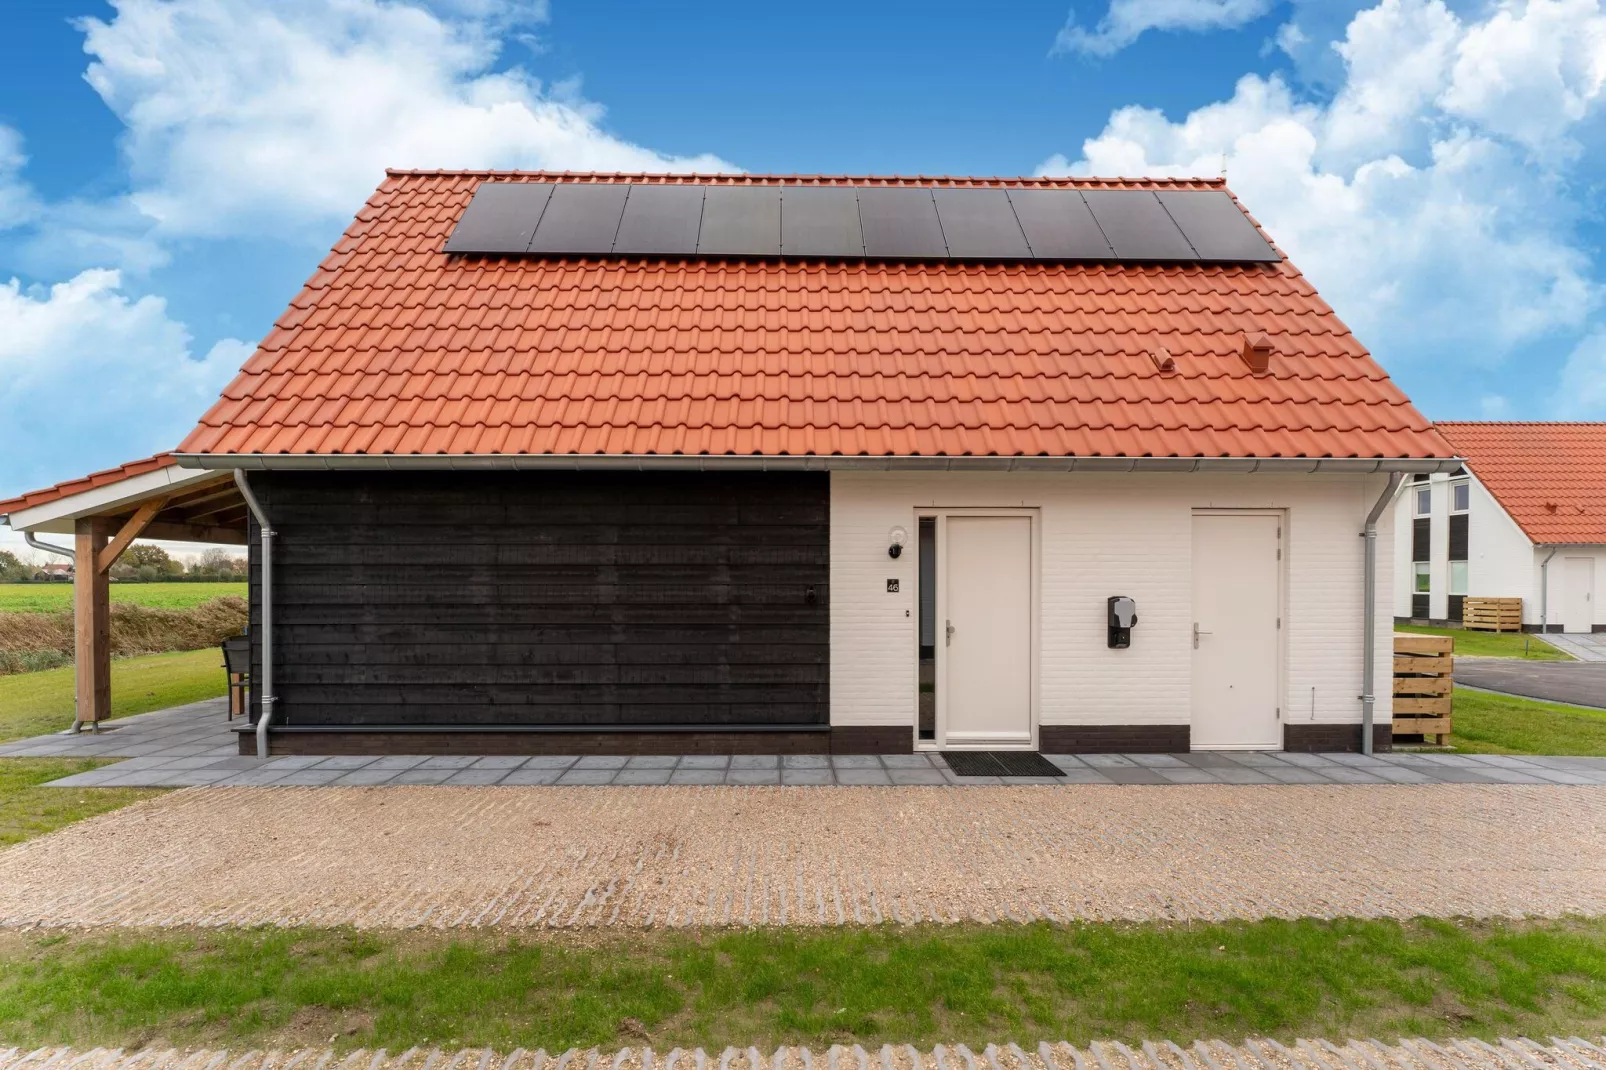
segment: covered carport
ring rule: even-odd
[[[24,535],[30,547],[73,559],[76,690],[76,713],[73,730],[94,729],[111,715],[109,577],[112,566],[137,538],[234,545],[247,544],[247,506],[230,473],[182,466],[169,454],[151,457],[0,502],[0,520]],[[48,538],[69,535],[70,544]]]

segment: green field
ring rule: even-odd
[[[1452,745],[1458,752],[1553,755],[1606,756],[1606,712],[1461,688],[1454,691]]]
[[[1521,922],[1318,920],[1175,924],[988,925],[519,935],[261,928],[165,932],[146,930],[0,934],[0,1028],[11,1045],[42,1046],[293,1048],[334,1043],[338,1048],[487,1047],[499,1050],[651,1044],[654,1048],[846,1044],[1020,1043],[1030,1051],[1039,1040],[1156,1039],[1294,1037],[1599,1036],[1606,1027],[1606,919]]]
[[[1395,632],[1414,634],[1448,636],[1455,638],[1455,654],[1461,656],[1525,658],[1529,660],[1573,660],[1570,656],[1534,635],[1523,633],[1501,633],[1407,625],[1396,625]]]
[[[247,585],[242,582],[158,582],[154,583],[110,583],[110,598],[112,602],[167,609],[188,609],[215,598],[231,596],[243,598],[247,596]],[[0,584],[0,612],[53,612],[72,609],[72,583],[32,583],[28,584]]]
[[[112,715],[116,718],[220,696],[227,691],[220,650],[208,648],[201,650],[116,659],[112,663]],[[0,677],[0,742],[67,729],[73,721],[74,693],[74,668],[70,667]]]

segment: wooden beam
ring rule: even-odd
[[[75,522],[75,566],[74,585],[76,720],[92,725],[108,718],[110,713],[110,624],[108,574],[97,563],[105,547],[109,522],[103,518],[84,517]]]
[[[156,520],[149,524],[144,533],[147,538],[155,539],[235,545],[244,545],[248,542],[244,525],[237,528],[214,525],[194,525]]]
[[[145,502],[122,527],[111,541],[100,550],[95,559],[95,568],[103,574],[107,573],[120,555],[146,528],[167,503],[166,497]]]

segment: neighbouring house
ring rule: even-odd
[[[37,567],[33,575],[35,581],[62,580],[70,580],[75,572],[72,563],[66,563],[50,562]]]
[[[1606,581],[1606,422],[1440,422],[1436,426],[1466,464],[1450,472],[1414,475],[1397,505],[1395,532],[1395,616],[1403,620],[1460,623],[1464,597],[1522,598],[1522,626],[1526,631],[1577,632],[1606,631],[1606,613],[1599,610],[1596,592]]]
[[[1387,747],[1393,566],[1390,502],[1402,478],[1454,470],[1462,461],[1218,180],[952,179],[604,175],[392,171],[219,400],[173,453],[0,506],[14,528],[72,532],[99,561],[140,523],[249,542],[256,744],[276,752],[897,752],[920,748],[1036,748],[1057,751]]]

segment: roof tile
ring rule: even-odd
[[[1606,423],[1526,422],[1442,422],[1436,428],[1466,460],[1472,472],[1535,544],[1606,544]]]

